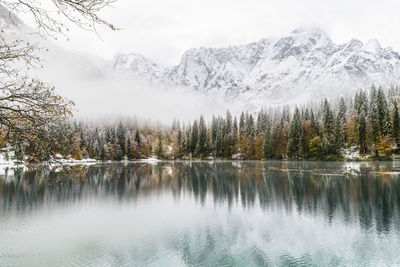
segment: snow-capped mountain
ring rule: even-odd
[[[325,32],[316,28],[300,28],[295,30],[288,35],[280,38],[268,38],[245,45],[222,48],[207,48],[191,49],[184,53],[179,64],[172,67],[164,67],[138,54],[119,54],[108,64],[106,69],[107,75],[116,77],[127,76],[144,79],[153,84],[163,85],[169,87],[189,88],[206,94],[218,96],[230,99],[242,99],[249,103],[256,104],[288,103],[318,97],[327,97],[346,94],[362,88],[369,88],[372,84],[386,86],[398,84],[400,80],[400,54],[390,48],[381,48],[377,40],[372,40],[364,44],[355,38],[344,44],[335,44]]]
[[[0,26],[3,38],[12,39],[23,38],[48,48],[50,52],[39,55],[44,59],[45,67],[38,75],[42,78],[55,84],[67,96],[73,97],[77,94],[71,88],[79,89],[89,86],[75,84],[78,80],[99,82],[110,82],[133,79],[136,83],[128,82],[128,86],[147,84],[172,91],[194,91],[198,94],[208,96],[221,102],[238,101],[242,104],[258,107],[274,104],[287,104],[303,102],[308,100],[348,94],[352,95],[355,90],[368,88],[373,84],[388,87],[400,83],[400,54],[390,48],[382,48],[376,39],[364,44],[355,38],[344,44],[335,44],[325,32],[316,28],[300,28],[283,37],[266,38],[251,44],[221,48],[205,48],[191,49],[185,52],[177,66],[163,66],[139,54],[134,53],[126,54],[119,53],[110,62],[98,56],[84,55],[64,49],[51,42],[42,39],[36,35],[28,34],[33,31],[16,17],[10,18],[10,12],[0,5]]]

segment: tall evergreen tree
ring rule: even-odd
[[[326,156],[338,155],[338,149],[336,145],[334,132],[335,126],[334,120],[334,116],[329,103],[326,98],[323,107],[323,123],[324,127],[323,136],[323,140],[324,152]]]
[[[391,128],[390,115],[386,99],[383,91],[380,87],[378,90],[377,97],[377,105],[378,117],[380,129],[380,131],[383,136],[387,136],[391,134],[392,130]]]
[[[221,157],[223,154],[223,131],[222,127],[219,127],[217,132],[217,136],[215,152],[216,157]]]
[[[217,137],[218,125],[218,121],[216,117],[213,115],[212,119],[211,130],[211,136],[212,142],[211,142],[214,147]]]
[[[179,124],[178,123],[177,130],[178,130],[177,137],[177,144],[178,152],[178,156],[181,156],[184,144],[183,143],[182,131]]]
[[[164,156],[163,146],[162,141],[162,137],[163,136],[159,135],[157,148],[156,155],[158,159],[162,159]]]
[[[367,149],[366,145],[367,143],[367,126],[365,113],[363,110],[360,115],[359,122],[358,130],[359,140],[360,152],[361,154],[365,154]]]
[[[198,144],[198,140],[199,130],[197,120],[195,120],[193,124],[191,136],[191,153],[194,154],[195,154],[196,149]]]
[[[201,155],[205,155],[207,152],[207,146],[206,148],[207,140],[207,131],[205,122],[203,116],[200,117],[199,125],[199,129],[198,146],[198,153]]]
[[[245,135],[245,116],[243,112],[242,112],[240,116],[239,123],[239,139],[242,140],[242,139]]]
[[[119,155],[118,157],[123,157],[126,153],[126,132],[124,127],[121,121],[118,125],[117,130],[117,140],[120,147],[120,154],[121,152],[122,156]]]
[[[135,132],[135,139],[134,139],[136,143],[140,148],[141,145],[141,139],[138,127]]]
[[[132,146],[130,139],[129,137],[127,140],[127,158],[128,160],[132,160],[134,157]]]
[[[263,157],[267,159],[273,158],[272,157],[271,140],[271,130],[268,126],[264,132],[263,145]]]
[[[341,97],[339,104],[339,109],[338,113],[337,118],[340,124],[344,125],[346,123],[346,119],[347,107],[345,101],[343,97]]]
[[[296,110],[294,114],[293,119],[291,123],[289,137],[287,149],[287,154],[288,158],[293,159],[300,159],[303,157],[302,144],[302,127],[299,109],[297,107]]]
[[[234,119],[233,124],[232,128],[233,126],[232,133],[232,143],[233,147],[235,147],[237,143],[238,133],[238,128],[237,119],[235,115]]]
[[[393,101],[393,106],[394,104],[393,111],[393,130],[392,137],[393,135],[393,140],[396,146],[398,146],[399,142],[399,135],[400,125],[399,127],[400,119],[398,107],[397,100]]]
[[[315,118],[314,113],[311,109],[310,121],[311,135],[312,138],[318,136],[319,136],[319,128],[317,120]]]

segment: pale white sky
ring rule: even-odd
[[[133,52],[140,53],[164,65],[177,65],[186,49],[201,47],[217,47],[250,43],[269,36],[284,36],[299,27],[319,27],[326,31],[336,43],[344,43],[353,38],[357,38],[364,42],[376,37],[383,46],[392,46],[400,52],[400,36],[398,27],[400,23],[400,0],[278,0],[119,0],[114,7],[103,11],[103,17],[124,30],[114,32],[104,27],[98,28],[103,40],[93,33],[84,31],[76,27],[71,27],[70,36],[71,41],[67,42],[60,39],[56,43],[66,48],[94,54],[110,59],[118,52]],[[178,117],[182,119],[190,119],[200,112],[219,113],[224,114],[226,107],[215,104],[208,98],[200,101],[198,96],[186,95],[180,98],[174,93],[159,92],[149,88],[143,88],[135,83],[112,84],[101,81],[93,84],[79,82],[72,79],[65,80],[58,69],[54,69],[57,74],[46,69],[45,73],[61,94],[72,99],[76,102],[81,115],[110,113],[146,116],[163,120]],[[171,106],[178,107],[173,109],[175,113],[171,113]],[[48,4],[53,0],[43,0]]]
[[[353,37],[365,42],[372,38],[377,38],[383,46],[391,46],[400,51],[400,37],[398,28],[400,24],[400,0],[394,0],[288,0],[204,0],[200,1],[188,0],[119,0],[113,8],[109,8],[103,12],[103,17],[124,30],[113,32],[105,28],[100,28],[101,40],[94,34],[74,28],[71,32],[71,42],[58,41],[65,47],[110,58],[117,52],[138,52],[164,65],[173,65],[178,63],[183,52],[190,48],[203,46],[210,47],[217,47],[235,44],[243,44],[271,36],[279,36],[287,34],[294,29],[303,26],[315,26],[324,29],[336,43],[345,43]]]

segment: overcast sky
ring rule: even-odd
[[[103,41],[96,34],[84,31],[76,27],[71,27],[70,36],[71,41],[67,42],[60,39],[56,43],[66,48],[94,54],[110,59],[118,52],[133,52],[140,53],[164,65],[177,65],[186,49],[201,47],[217,47],[250,43],[266,37],[287,35],[297,27],[318,27],[326,31],[335,43],[346,43],[352,38],[357,38],[364,42],[376,37],[383,46],[392,46],[400,52],[400,36],[398,27],[400,23],[400,0],[382,0],[378,1],[362,0],[206,0],[199,1],[189,0],[119,0],[113,7],[106,10],[100,15],[123,30],[114,32],[104,27],[97,28]],[[178,98],[176,94],[155,91],[151,88],[143,88],[140,84],[128,83],[115,84],[102,82],[91,84],[80,84],[73,79],[63,79],[62,71],[54,68],[55,73],[45,70],[50,82],[54,84],[61,95],[68,97],[75,101],[81,115],[99,114],[103,112],[118,114],[133,114],[165,120],[185,116],[188,120],[200,111],[225,112],[226,106],[219,107],[209,99],[199,100],[198,96],[188,95]],[[173,109],[175,113],[171,113],[171,106],[178,107]],[[42,0],[48,4],[53,0]]]
[[[85,52],[89,52],[111,58],[116,52],[135,52],[140,53],[160,63],[168,65],[177,64],[182,54],[186,49],[203,46],[219,47],[234,44],[243,44],[271,36],[279,36],[290,33],[293,29],[303,26],[315,26],[324,29],[335,42],[343,43],[354,37],[366,42],[371,38],[377,38],[383,46],[392,46],[400,51],[400,36],[399,32],[400,18],[400,0],[330,0],[214,0],[119,0],[114,6],[104,11],[103,17],[124,30],[112,32],[104,28],[99,29],[103,41],[93,34],[77,29],[71,32],[71,41],[67,44],[60,42],[67,47]]]

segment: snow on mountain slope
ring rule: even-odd
[[[349,94],[361,88],[368,88],[373,84],[387,86],[398,84],[400,80],[400,54],[390,48],[381,48],[377,40],[372,40],[365,44],[355,38],[344,44],[335,44],[324,31],[316,28],[300,28],[295,30],[290,34],[281,38],[268,38],[246,45],[221,48],[207,48],[191,49],[184,53],[179,64],[168,68],[157,64],[137,54],[117,55],[114,60],[108,63],[107,74],[116,77],[132,77],[163,86],[192,89],[205,94],[219,97],[230,100],[237,100],[256,105],[294,103],[311,99]]]
[[[122,78],[126,77],[130,78],[141,79],[148,81],[154,81],[158,79],[162,79],[166,72],[166,68],[150,60],[139,54],[133,53],[126,55],[121,53],[116,55],[112,61],[106,67],[105,75],[112,76]]]
[[[231,106],[237,102],[243,107],[250,109],[268,105],[295,104],[312,99],[350,94],[361,88],[368,88],[373,84],[387,87],[398,84],[400,80],[400,54],[390,48],[382,48],[377,40],[372,40],[364,44],[355,38],[344,44],[335,44],[325,32],[316,28],[300,28],[281,38],[267,38],[249,44],[222,48],[206,48],[190,49],[184,53],[178,65],[170,67],[161,65],[137,53],[117,54],[110,62],[97,56],[84,55],[63,49],[53,43],[31,34],[32,30],[16,17],[11,22],[9,12],[0,5],[0,27],[3,36],[11,39],[24,38],[48,48],[50,52],[39,55],[44,59],[44,69],[34,74],[56,86],[59,93],[78,101],[84,94],[83,87],[88,91],[90,87],[98,88],[108,86],[107,90],[114,90],[116,83],[124,83],[125,91],[133,91],[133,87],[142,88],[168,89],[169,93],[182,92],[191,92],[217,101],[222,104]],[[93,102],[92,96],[87,96],[84,103]]]

